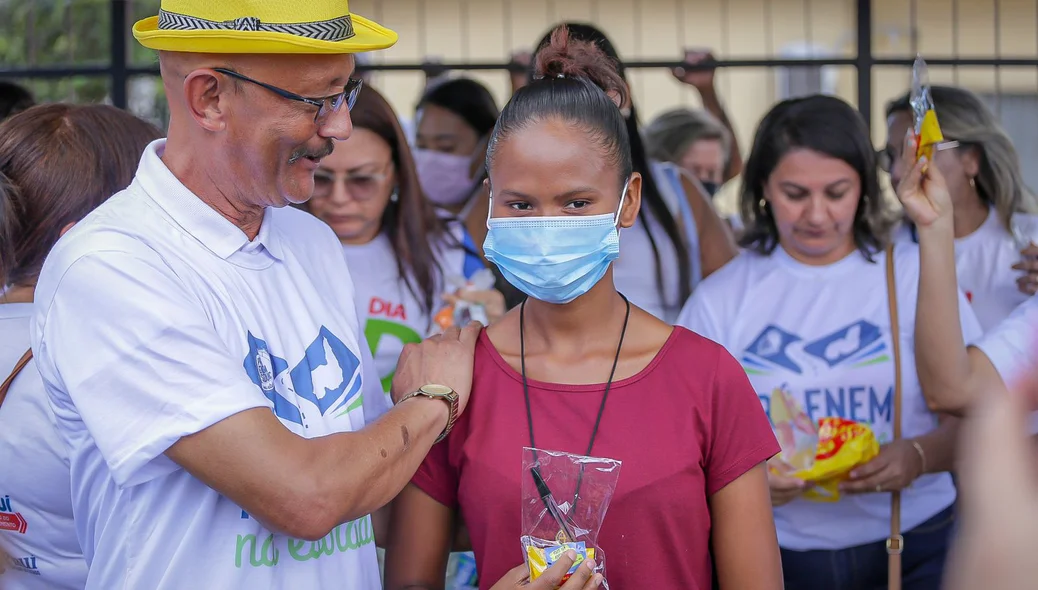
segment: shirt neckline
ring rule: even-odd
[[[860,251],[856,249],[840,260],[824,265],[808,265],[793,258],[782,246],[778,244],[772,254],[765,256],[772,259],[796,274],[813,278],[840,276],[855,271],[865,259]]]
[[[252,258],[258,255],[266,257],[265,253],[279,261],[285,258],[278,234],[273,227],[273,208],[267,206],[257,237],[252,241],[237,227],[204,202],[181,182],[169,169],[161,159],[166,145],[165,138],[151,142],[144,152],[135,179],[147,195],[172,218],[174,222],[208,249],[221,258],[233,262],[243,262],[250,267],[261,261]]]
[[[631,386],[649,376],[662,362],[667,353],[675,344],[683,328],[675,326],[664,344],[649,363],[636,374],[624,379],[612,382],[611,391]],[[606,386],[605,382],[593,384],[565,384],[551,383],[528,378],[527,382],[530,388],[534,389],[558,392],[579,393],[601,393]],[[485,328],[480,333],[477,344],[485,349],[491,359],[506,376],[521,385],[523,380],[522,374],[511,367],[498,351],[489,338]]]

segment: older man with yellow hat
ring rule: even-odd
[[[90,566],[87,589],[380,588],[370,514],[390,501],[408,481],[432,445],[448,432],[469,398],[476,327],[452,332],[404,351],[394,390],[398,404],[388,409],[355,313],[352,282],[335,235],[316,219],[288,205],[309,199],[318,162],[352,132],[349,110],[359,90],[352,53],[390,47],[397,34],[349,12],[346,0],[162,0],[160,15],[137,22],[133,33],[143,45],[157,50],[171,114],[168,138],[148,146],[132,185],[106,202],[64,236],[46,262],[36,292],[33,349],[70,456],[77,535]]]

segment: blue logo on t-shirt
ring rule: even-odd
[[[864,360],[885,350],[886,346],[881,340],[880,328],[864,320],[861,320],[804,346],[805,352],[827,363],[829,367],[834,367],[847,361]]]
[[[787,348],[792,344],[801,340],[800,336],[793,334],[773,325],[768,325],[746,350],[743,356],[744,367],[751,368],[755,366],[765,368],[769,364],[777,365],[798,374],[801,373],[801,368],[787,355]],[[767,361],[763,364],[760,360]]]
[[[307,347],[301,360],[291,370],[286,360],[273,354],[265,341],[248,332],[249,353],[243,364],[246,373],[272,403],[275,415],[288,422],[302,424],[301,413],[291,394],[310,401],[317,407],[322,416],[343,406],[352,401],[358,406],[361,401],[362,378],[359,358],[337,337],[329,330],[322,326],[315,340]],[[278,391],[277,384],[279,376],[283,384],[282,391]]]

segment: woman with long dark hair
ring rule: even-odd
[[[323,159],[315,177],[314,195],[303,207],[330,225],[342,243],[355,288],[358,312],[387,396],[401,351],[407,343],[418,342],[436,330],[435,315],[454,301],[461,285],[485,267],[477,252],[465,246],[470,240],[460,225],[448,226],[447,220],[437,216],[432,203],[424,196],[412,155],[396,114],[384,97],[371,87],[363,87],[351,112],[354,129],[350,139],[336,143],[333,153]],[[467,293],[463,297],[487,303],[488,320],[496,319],[505,311],[502,297],[495,291]]]
[[[7,569],[0,584],[7,590],[81,590],[86,583],[87,567],[73,518],[69,462],[65,442],[54,428],[56,418],[29,347],[31,314],[37,281],[46,256],[62,234],[108,198],[130,184],[145,146],[161,136],[157,128],[112,106],[51,104],[29,108],[0,123],[0,384],[0,457],[4,457],[0,478],[0,517],[8,526],[0,530],[0,555],[6,553],[13,559],[0,566]]]
[[[956,491],[951,478],[958,421],[928,411],[915,365],[917,287],[920,273],[918,248],[908,242],[889,247],[893,223],[880,192],[874,151],[866,125],[855,109],[836,97],[813,96],[780,102],[762,119],[744,169],[740,208],[747,227],[741,243],[747,250],[701,285],[683,310],[679,324],[719,343],[740,360],[764,406],[770,408],[777,396],[795,400],[813,423],[830,416],[869,425],[881,446],[878,456],[851,471],[835,502],[804,496],[812,487],[779,461],[769,479],[787,590],[886,588],[888,577],[886,542],[895,524],[903,538],[903,573],[905,590],[939,590],[953,528]],[[962,316],[946,317],[972,336],[980,334],[974,313],[964,307]],[[892,522],[892,492],[900,492],[900,523]]]

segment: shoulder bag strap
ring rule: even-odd
[[[892,341],[895,373],[893,411],[893,438],[898,441],[901,437],[902,389],[902,372],[897,297],[894,255],[894,248],[892,244],[886,248],[886,279],[888,304],[890,319],[890,336]],[[885,544],[889,559],[888,590],[902,590],[902,572],[901,556],[904,546],[904,540],[901,534],[901,496],[899,490],[891,493],[891,507],[890,536]]]
[[[22,356],[16,364],[10,375],[6,379],[0,386],[0,405],[1,407],[13,382],[16,377],[24,368],[32,358],[33,354],[31,349],[28,349]]]

